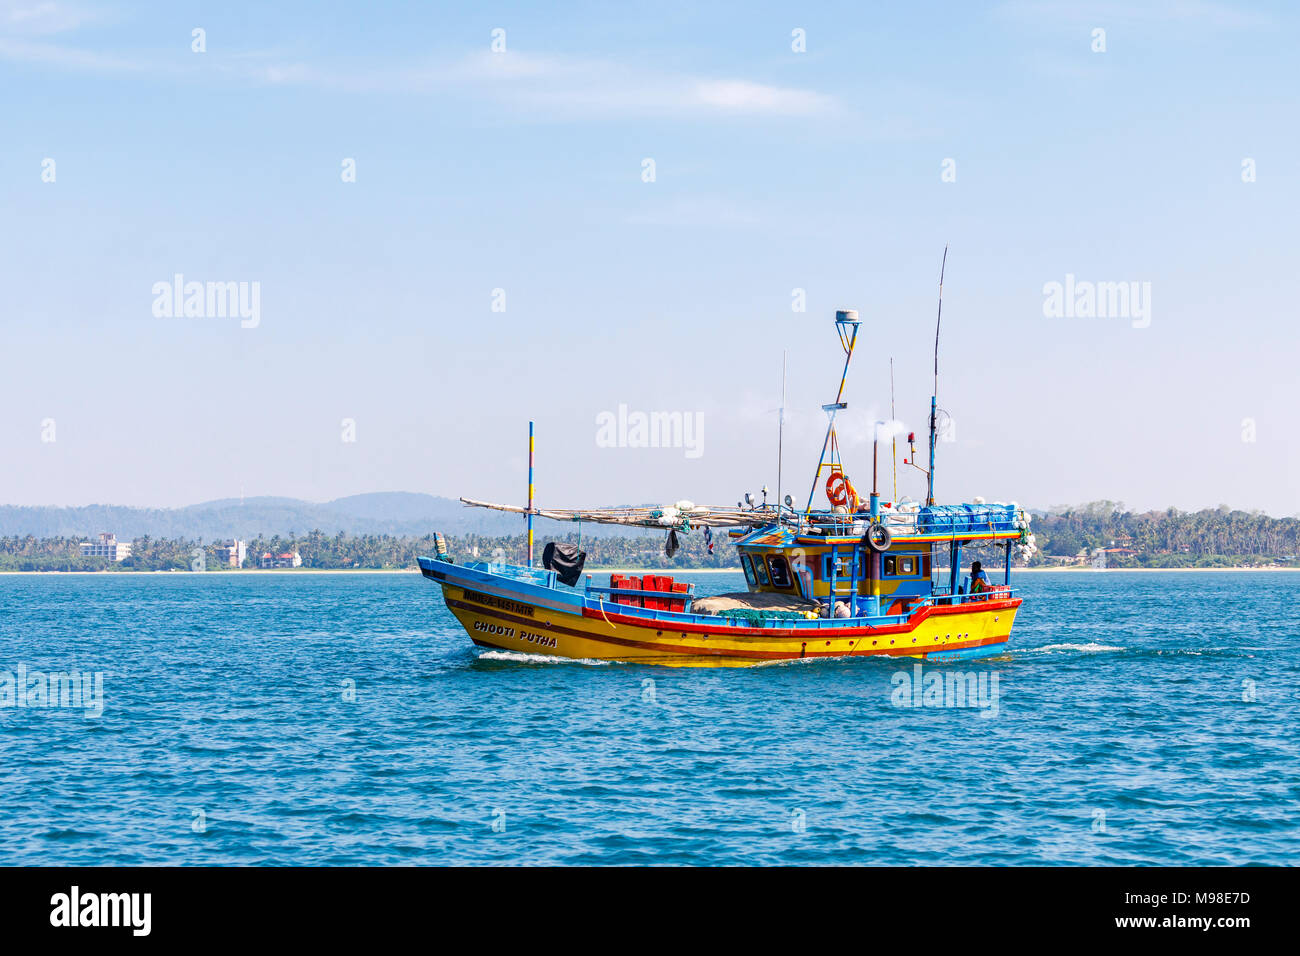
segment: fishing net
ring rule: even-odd
[[[754,609],[735,608],[726,610],[713,612],[713,616],[726,619],[730,623],[743,626],[758,627],[765,626],[771,621],[805,620],[807,615],[803,612],[793,611],[779,611],[763,609]]]

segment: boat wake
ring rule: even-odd
[[[804,666],[817,664],[840,663],[850,658],[846,655],[839,657],[821,657],[787,658],[757,661],[750,665],[747,669],[756,669],[776,667]]]
[[[1123,653],[1126,657],[1139,658],[1180,657],[1235,658],[1251,658],[1255,656],[1254,648],[1209,647],[1201,648],[1172,647],[1166,648],[1126,647],[1090,642],[1086,643],[1060,643],[1014,650],[1013,655],[1045,654],[1070,654],[1085,655],[1101,653]]]
[[[1024,653],[1047,653],[1066,652],[1089,653],[1116,652],[1123,651],[1124,647],[1102,644],[1094,642],[1086,643],[1057,643],[1034,648],[1025,648],[1020,650]]]
[[[477,660],[498,661],[504,661],[514,663],[569,664],[596,666],[607,666],[614,662],[604,660],[567,658],[550,655],[545,655],[499,650],[489,650],[477,655]]]

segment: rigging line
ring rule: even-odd
[[[617,630],[617,625],[614,625],[608,618],[605,612],[604,605],[604,601],[603,597],[598,597],[598,607],[606,623],[613,629]]]

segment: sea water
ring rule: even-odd
[[[1106,572],[1023,573],[1017,582],[1024,601],[1008,649],[989,660],[917,667],[912,660],[805,661],[741,669],[685,669],[557,660],[476,649],[443,605],[440,589],[415,574],[205,574],[0,576],[0,864],[1286,864],[1300,859],[1300,574],[1255,572],[1136,573]],[[704,594],[743,588],[740,574],[682,574]]]

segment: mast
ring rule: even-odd
[[[827,450],[835,433],[834,420],[837,412],[848,406],[842,399],[848,372],[860,324],[856,310],[837,310],[835,322],[845,356],[845,362],[835,402],[821,407],[828,415],[828,427],[817,469],[813,480],[804,514],[810,513],[818,481],[826,463],[825,459]]]
[[[927,480],[927,493],[926,506],[934,506],[934,478],[936,443],[938,363],[938,351],[941,320],[943,283],[948,247],[946,243],[941,266],[941,273],[939,283],[939,294],[934,353],[934,379],[930,415],[929,446],[929,466]]]
[[[877,420],[873,425],[872,454],[872,483],[870,495],[870,512],[874,520],[879,512],[879,498],[877,478],[878,468],[878,446],[879,432],[885,423]]]

